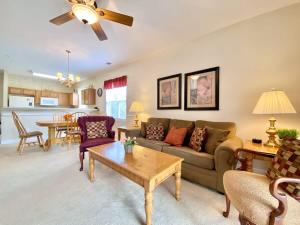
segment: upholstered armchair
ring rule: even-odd
[[[78,126],[80,127],[81,133],[81,143],[79,149],[79,157],[81,166],[80,167],[80,171],[84,170],[83,169],[83,166],[84,154],[87,150],[87,148],[105,144],[114,142],[115,138],[115,131],[111,130],[116,120],[112,117],[106,116],[83,116],[78,119]],[[108,136],[99,138],[88,139],[86,123],[89,122],[99,122],[102,121],[106,121],[106,127]]]
[[[224,186],[226,197],[226,211],[223,213],[224,217],[229,217],[230,205],[232,203],[234,207],[238,210],[240,223],[242,225],[300,225],[300,202],[288,194],[291,190],[299,194],[294,187],[299,188],[300,180],[299,171],[300,173],[300,160],[300,141],[295,140],[287,145],[282,145],[276,155],[272,162],[274,166],[269,168],[268,173],[273,170],[285,172],[283,173],[293,177],[281,176],[276,177],[272,180],[264,174],[259,174],[238,170],[232,170],[225,172],[223,179]],[[242,156],[244,152],[237,152],[236,157],[241,164],[240,168],[244,168],[245,159]],[[259,152],[250,152],[264,157],[265,153]],[[287,146],[293,151],[286,151],[282,148],[287,148]],[[283,162],[287,159],[288,163]],[[282,189],[287,187],[287,189]]]

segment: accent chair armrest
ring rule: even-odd
[[[134,128],[132,129],[127,129],[125,133],[126,137],[141,137],[141,129],[139,128]]]
[[[228,170],[230,170],[234,169],[236,165],[235,154],[236,151],[243,146],[243,142],[242,141],[239,137],[235,136],[235,137],[230,138],[223,142],[216,148],[214,156],[215,163],[215,167],[217,174],[217,190],[223,193],[224,193],[223,178],[224,173]]]
[[[284,222],[283,220],[287,213],[288,208],[287,197],[285,193],[279,192],[279,190],[278,186],[282,183],[296,183],[300,184],[300,179],[295,178],[281,177],[282,178],[278,178],[270,183],[269,188],[271,195],[279,201],[279,204],[277,209],[275,209],[271,212],[270,219],[270,224],[284,224]]]
[[[114,139],[115,139],[115,131],[111,130],[112,131],[108,131],[108,137]]]

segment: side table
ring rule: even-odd
[[[257,158],[261,159],[261,157],[266,158],[264,157],[272,158],[275,156],[278,150],[278,147],[271,147],[265,146],[262,144],[256,144],[249,140],[247,140],[246,142],[245,140],[243,147],[238,149],[235,153],[236,158],[241,162],[241,167],[238,169],[243,170],[245,170],[251,172],[253,171],[253,158]],[[245,153],[244,157],[240,157],[242,153]]]

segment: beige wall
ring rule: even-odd
[[[135,100],[144,102],[147,115],[163,117],[168,117],[192,120],[200,119],[218,121],[235,121],[238,126],[238,134],[243,138],[249,138],[254,137],[265,138],[264,131],[268,125],[268,116],[255,115],[251,113],[261,93],[272,88],[284,90],[289,97],[297,111],[300,111],[299,85],[300,81],[300,3],[290,7],[281,9],[240,23],[210,34],[188,43],[166,50],[134,63],[101,75],[90,81],[96,87],[103,87],[103,80],[123,75],[128,75],[128,104]],[[175,110],[161,111],[156,109],[156,86],[157,78],[178,73],[185,73],[208,68],[215,66],[220,66],[220,111],[200,111],[190,112],[182,110]],[[300,128],[300,114],[277,116],[278,122],[278,127]],[[101,98],[97,98],[97,104],[103,111],[105,106],[105,95]],[[202,27],[195,27],[196,30]]]
[[[46,89],[54,91],[63,92],[72,92],[73,89],[65,87],[55,80],[51,80],[32,76],[28,76],[16,75],[9,74],[8,77],[8,86],[11,87],[16,87],[32,89],[38,90],[42,90]]]

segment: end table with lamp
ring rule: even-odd
[[[138,101],[134,101],[134,103],[133,101],[130,107],[129,112],[131,112],[135,113],[135,120],[134,120],[135,122],[133,126],[134,127],[139,127],[139,124],[138,113],[140,113],[144,111],[144,107],[142,103]]]
[[[253,114],[262,114],[271,115],[273,116],[269,119],[270,125],[270,127],[265,131],[268,135],[268,141],[263,145],[267,146],[272,147],[277,147],[279,146],[277,142],[276,143],[276,138],[277,130],[275,126],[276,119],[275,119],[274,115],[279,114],[285,114],[296,113],[296,112],[293,106],[284,91],[275,90],[271,90],[271,91],[264,92],[260,97],[253,111]]]

